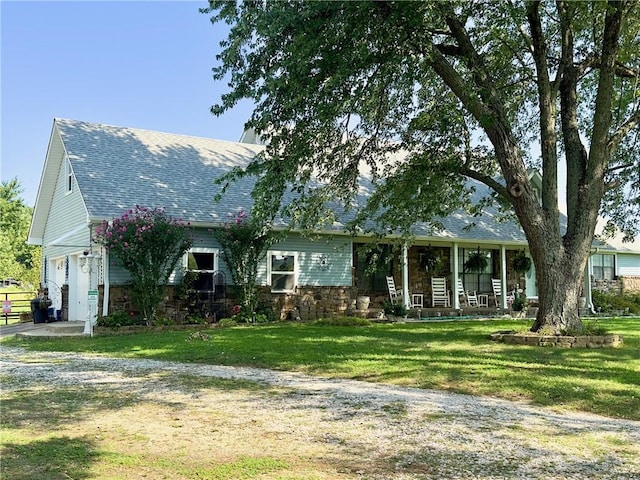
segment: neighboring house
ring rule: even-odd
[[[231,278],[220,254],[220,247],[209,230],[219,227],[240,210],[250,211],[253,181],[247,177],[233,186],[219,204],[213,200],[219,188],[214,183],[215,178],[235,167],[245,165],[265,147],[254,143],[231,142],[60,119],[56,119],[53,125],[29,235],[29,243],[43,246],[43,285],[48,287],[65,319],[85,320],[89,307],[90,291],[99,290],[100,314],[104,315],[116,308],[126,308],[128,273],[91,241],[93,228],[101,222],[115,218],[134,206],[165,207],[168,214],[192,223],[195,233],[195,244],[169,282],[179,284],[185,271],[192,270],[203,293],[214,291],[217,278]],[[527,248],[525,237],[516,222],[496,222],[497,212],[488,208],[482,216],[472,218],[461,212],[440,220],[445,228],[434,235],[424,224],[416,223],[413,243],[372,275],[365,270],[373,255],[384,256],[390,253],[390,246],[381,245],[373,252],[364,248],[373,244],[369,236],[351,237],[337,227],[310,238],[294,232],[272,247],[259,270],[259,281],[265,294],[282,315],[295,308],[304,318],[351,310],[358,296],[367,295],[378,303],[387,298],[386,275],[393,275],[408,299],[411,294],[424,294],[424,307],[428,306],[431,275],[446,276],[452,293],[452,309],[459,309],[460,302],[453,279],[461,278],[465,288],[491,296],[491,278],[500,278],[503,292],[520,287],[532,300],[538,296],[533,268],[522,278],[510,267],[513,257]],[[594,254],[589,268],[595,278],[640,277],[640,249],[618,250],[605,245]],[[482,273],[466,273],[462,266],[473,252],[480,252],[490,260]],[[103,262],[92,281],[87,271],[86,258],[101,254]],[[437,271],[426,271],[423,259],[435,253],[439,260]],[[590,275],[586,275],[585,296],[590,297]],[[506,307],[506,296],[502,294],[501,307]],[[244,134],[244,140],[255,138]]]
[[[619,236],[604,242],[596,240],[593,243],[592,253],[589,260],[589,271],[593,289],[609,293],[632,292],[640,292],[640,238],[636,238],[634,242],[628,243],[623,242]]]

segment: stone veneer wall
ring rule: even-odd
[[[353,312],[356,307],[357,289],[353,287],[324,287],[302,286],[297,288],[295,293],[271,293],[269,287],[260,287],[261,304],[271,304],[276,314],[281,320],[290,319],[310,320],[337,315],[344,315]]]
[[[560,347],[567,348],[596,348],[617,347],[622,345],[623,341],[622,336],[616,334],[599,336],[563,336],[541,335],[530,333],[496,332],[490,336],[491,340],[511,344]]]
[[[640,293],[640,276],[621,276],[614,280],[596,279],[592,277],[592,288],[603,293],[615,295],[636,293]]]
[[[621,289],[623,293],[640,293],[640,276],[620,276],[619,279],[622,285]]]
[[[592,289],[599,292],[612,295],[619,295],[621,292],[621,283],[618,279],[614,280],[596,279],[592,277]]]
[[[335,315],[342,315],[354,312],[357,295],[357,289],[353,287],[320,287],[305,286],[297,288],[296,293],[279,294],[271,293],[269,287],[259,287],[259,296],[261,305],[272,305],[275,313],[281,320],[291,319],[310,320]],[[185,311],[183,302],[176,294],[176,287],[168,286],[164,304],[158,310],[180,323],[184,321]],[[122,311],[129,312],[138,310],[131,300],[126,286],[112,286],[110,290],[109,303],[109,312]],[[102,312],[103,290],[100,286],[100,293],[99,312]],[[227,297],[228,304],[233,305],[235,300],[231,297]],[[228,289],[229,294],[232,289]]]

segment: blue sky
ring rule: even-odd
[[[213,81],[211,69],[216,63],[215,56],[226,33],[224,25],[212,25],[207,15],[199,13],[198,9],[207,5],[206,1],[101,2],[95,1],[59,2],[5,1],[0,2],[1,30],[1,177],[3,181],[17,177],[24,189],[22,197],[28,205],[34,206],[54,117],[237,141],[240,137],[244,123],[250,114],[252,106],[247,102],[221,117],[214,117],[208,110],[227,90],[226,83]]]

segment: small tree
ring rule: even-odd
[[[136,205],[134,209],[128,210],[120,217],[96,227],[95,241],[103,245],[109,253],[119,260],[132,276],[132,299],[141,309],[148,325],[155,322],[157,309],[163,298],[165,286],[178,261],[192,244],[191,232],[183,222],[169,217],[162,208],[151,209]]]
[[[256,283],[258,262],[264,255],[269,247],[277,241],[277,235],[269,229],[267,225],[255,218],[251,219],[244,211],[240,211],[236,216],[225,223],[224,228],[213,231],[213,235],[219,242],[222,248],[221,255],[230,271],[234,284],[239,288],[240,302],[246,314],[250,314],[256,310],[257,304],[257,288]]]

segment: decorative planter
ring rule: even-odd
[[[512,266],[514,270],[518,273],[522,274],[526,274],[531,268],[532,264],[532,260],[524,252],[520,252],[514,257]]]
[[[356,309],[359,310],[366,310],[369,308],[370,302],[370,297],[368,296],[358,296],[356,300]]]

